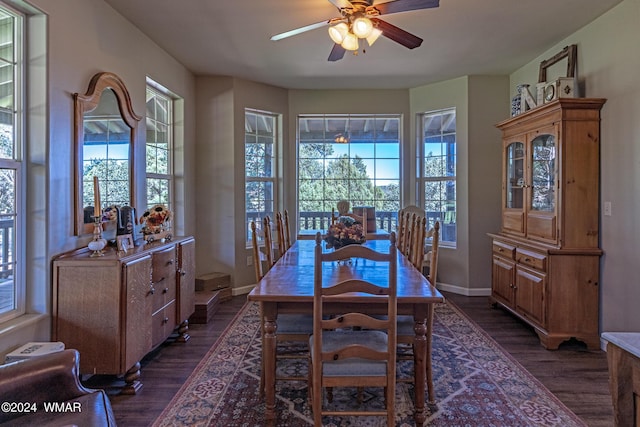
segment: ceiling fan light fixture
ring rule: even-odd
[[[373,28],[370,35],[366,38],[367,41],[369,46],[372,46],[375,42],[382,34],[382,30],[381,30],[377,28]]]
[[[352,51],[358,50],[359,45],[357,36],[350,32],[345,35],[343,42],[342,41],[341,45],[345,50]]]
[[[341,22],[333,26],[329,27],[328,31],[331,39],[337,44],[342,44],[349,30],[347,24],[343,22]]]
[[[360,16],[355,19],[352,24],[352,30],[355,35],[359,38],[367,38],[371,33],[373,29],[373,24],[371,20],[365,16]]]

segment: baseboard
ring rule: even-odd
[[[491,292],[491,288],[472,288],[474,289],[443,283],[439,283],[439,281],[436,285],[437,289],[461,295],[468,296],[490,296]]]
[[[248,294],[257,285],[255,284],[250,284],[252,285],[247,285],[242,287],[232,288],[232,295],[235,296]]]

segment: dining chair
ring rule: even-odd
[[[415,359],[416,355],[413,348],[413,343],[415,336],[414,323],[413,316],[405,315],[397,316],[397,340],[399,349],[401,353],[400,359],[412,358],[415,365]],[[435,287],[435,279],[437,272],[439,241],[439,232],[440,224],[437,220],[433,227],[425,234],[431,238],[432,244],[432,248],[427,255],[429,258],[430,269],[427,278],[430,284]],[[426,336],[426,352],[425,359],[427,387],[429,401],[435,400],[435,392],[433,382],[432,359],[432,331],[427,331]],[[429,305],[427,310],[428,324],[433,325],[433,306]],[[404,382],[412,382],[414,376],[398,380]],[[422,271],[422,263],[413,264],[418,270]],[[404,350],[408,347],[412,348],[408,355]]]
[[[290,233],[289,216],[288,212],[285,208],[284,213],[284,234],[285,250],[287,250],[291,248],[291,237]]]
[[[386,425],[395,426],[396,338],[397,297],[397,265],[395,233],[391,232],[389,253],[382,253],[361,245],[350,245],[331,252],[323,252],[321,234],[317,232],[316,239],[314,269],[313,333],[310,339],[310,397],[315,426],[321,426],[323,415],[387,416]],[[382,387],[385,391],[385,410],[370,410],[359,408],[342,410],[324,408],[323,390],[346,386],[358,387]],[[388,264],[388,275],[382,275],[376,283],[356,278],[348,278],[323,287],[323,264],[338,261],[345,258],[369,260]],[[386,318],[380,319],[356,312],[349,312],[331,316],[324,310],[346,293],[362,293],[376,299],[385,308]],[[329,392],[327,401],[331,404],[331,396]],[[346,266],[336,268],[352,268]]]
[[[433,227],[428,230],[425,235],[425,239],[430,239],[431,243],[431,250],[426,253],[423,257],[423,263],[419,268],[423,273],[427,272],[426,276],[434,287],[437,280],[438,258],[440,235],[440,222],[436,221]]]
[[[312,315],[306,314],[280,314],[276,321],[276,339],[280,345],[276,350],[276,360],[280,359],[295,358],[308,360],[309,356],[308,351],[308,344],[309,338],[313,330],[313,320]],[[253,220],[251,223],[253,252],[256,278],[256,283],[260,281],[266,272],[262,269],[261,255],[256,224]],[[276,375],[276,380],[301,381],[307,381],[308,376],[298,376]],[[264,354],[262,358],[260,385],[260,393],[263,394],[265,383]],[[288,352],[283,346],[292,342],[298,344],[293,352]],[[261,304],[260,309],[261,324],[263,317],[263,310]],[[304,345],[305,351],[301,352],[299,350],[300,344]],[[263,343],[262,347],[264,350],[264,331],[262,331]]]
[[[278,253],[277,258],[283,255],[286,250],[285,244],[284,231],[284,217],[280,212],[276,212],[276,225],[277,241]]]
[[[422,271],[424,260],[425,237],[426,233],[426,218],[417,216],[414,224],[413,237],[411,245],[410,258],[409,258],[411,262],[418,270]]]
[[[406,256],[410,258],[411,247],[412,249],[412,243],[415,237],[414,235],[414,231],[416,219],[416,212],[405,212],[406,218],[405,223],[406,221],[406,227],[404,244],[400,251]]]
[[[273,265],[274,261],[273,246],[272,233],[272,229],[271,220],[269,216],[265,216],[263,219],[263,232],[265,245],[265,255],[267,264],[269,269]]]

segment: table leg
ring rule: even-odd
[[[263,341],[264,373],[265,401],[266,409],[265,418],[268,420],[275,420],[277,416],[276,411],[275,385],[276,369],[276,335],[277,325],[276,321],[277,317],[277,304],[264,302],[263,307],[264,337]]]
[[[425,408],[425,375],[426,371],[427,339],[427,317],[426,309],[417,305],[414,309],[414,328],[415,334],[413,346],[414,358],[414,374],[415,410],[414,417],[417,425],[422,425],[426,419]]]
[[[429,402],[435,402],[435,392],[433,382],[432,359],[433,326],[434,308],[433,304],[428,304],[426,324],[426,355],[425,360],[426,376],[428,395]]]

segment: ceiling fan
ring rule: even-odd
[[[361,39],[366,40],[370,47],[380,35],[384,36],[412,50],[421,45],[423,39],[382,20],[378,16],[408,11],[438,7],[440,0],[397,0],[373,5],[373,0],[328,0],[338,9],[340,16],[275,35],[270,39],[276,41],[329,25],[329,35],[335,43],[328,58],[329,61],[336,61],[343,58],[347,50],[357,52]]]

